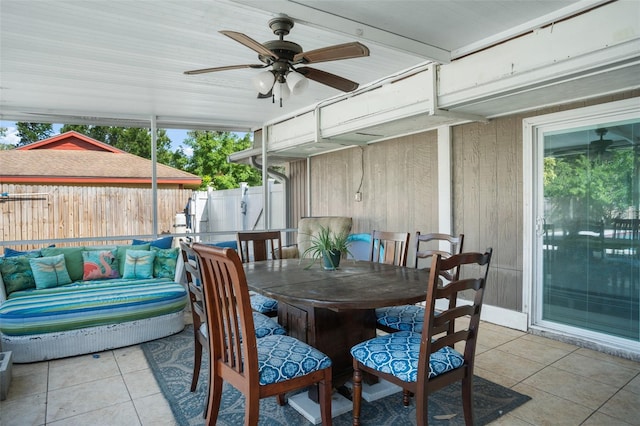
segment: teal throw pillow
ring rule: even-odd
[[[180,248],[164,249],[160,249],[152,246],[151,249],[155,254],[153,269],[153,276],[156,278],[168,278],[172,279],[175,277],[176,265]]]
[[[140,250],[127,250],[126,254],[123,278],[128,279],[144,279],[153,278],[153,265],[156,253],[152,251]]]
[[[133,249],[134,250],[146,250],[146,251],[150,250],[150,243],[138,245],[134,247],[130,245],[118,245],[117,248],[118,270],[119,270],[120,276],[124,276],[124,270],[127,250]]]
[[[41,289],[55,287],[62,285],[69,284],[72,282],[66,267],[65,261],[65,257],[62,253],[58,255],[49,257],[31,258],[29,260],[35,281],[35,285],[37,289]]]
[[[32,289],[36,287],[35,282],[29,260],[36,256],[32,255],[25,255],[23,256],[19,256],[0,258],[0,273],[5,286],[6,294],[9,295],[13,292],[18,291]]]
[[[69,275],[72,281],[77,281],[82,280],[84,272],[82,252],[87,249],[83,246],[77,247],[59,247],[51,248],[49,247],[41,249],[42,255],[45,257],[55,256],[60,254],[64,255],[66,267]]]
[[[90,280],[109,279],[120,278],[120,274],[118,268],[117,249],[109,250],[90,250],[82,252],[84,267],[83,280]]]

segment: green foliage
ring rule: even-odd
[[[108,144],[131,154],[139,156],[143,158],[151,159],[151,133],[150,129],[144,128],[128,128],[108,126],[76,125],[65,125],[60,129],[61,133],[67,132],[72,130]],[[159,128],[158,133],[156,151],[158,163],[168,165],[175,168],[182,169],[186,163],[186,156],[183,151],[171,152],[171,140],[167,135],[165,130]]]
[[[22,146],[44,139],[48,138],[54,135],[54,132],[52,124],[44,123],[35,123],[20,122],[16,123],[17,135],[20,139],[17,146]]]
[[[183,142],[194,151],[184,170],[197,175],[203,178],[202,190],[211,187],[215,189],[229,189],[239,187],[240,182],[246,182],[251,186],[258,186],[262,184],[261,173],[257,170],[247,165],[230,163],[226,160],[230,154],[251,147],[251,141],[249,133],[242,138],[235,134],[227,132],[205,131],[196,130],[188,133],[188,139]]]
[[[612,150],[606,158],[597,157],[591,158],[584,155],[560,158],[547,157],[544,161],[544,194],[547,201],[552,207],[553,220],[567,221],[573,217],[575,212],[579,212],[580,216],[592,218],[592,220],[609,219],[617,217],[634,204],[632,190],[640,182],[634,182],[634,157],[637,155],[633,149],[625,150]]]
[[[339,234],[332,233],[329,228],[324,227],[320,227],[320,231],[316,234],[310,235],[310,246],[306,249],[302,255],[303,258],[309,256],[314,260],[308,267],[314,264],[316,260],[326,256],[331,260],[330,253],[350,254],[349,247],[350,243],[348,239],[349,235],[346,231]]]

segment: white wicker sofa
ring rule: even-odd
[[[184,309],[188,300],[186,290],[181,283],[182,261],[177,249],[160,249],[144,244],[135,246],[120,246],[47,248],[15,256],[0,258],[0,350],[11,351],[14,363],[28,363],[103,351],[164,337],[181,331],[184,327]],[[43,269],[48,280],[53,268],[56,281],[52,283],[41,277]],[[149,260],[153,272],[149,274]],[[28,265],[32,268],[31,272],[26,271]],[[31,273],[33,284],[28,280]]]

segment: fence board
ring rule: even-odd
[[[28,240],[45,240],[75,238],[96,238],[96,244],[108,243],[99,239],[103,237],[123,237],[123,242],[129,240],[132,235],[149,235],[154,233],[153,227],[152,192],[150,188],[32,185],[0,184],[0,193],[7,193],[12,196],[0,196],[0,226],[2,239],[0,246],[6,241],[25,241],[25,244],[11,247],[20,250],[26,250],[36,246]],[[158,232],[173,232],[176,213],[182,212],[193,191],[186,189],[158,188]],[[39,196],[21,196],[18,194],[35,194],[45,193]]]

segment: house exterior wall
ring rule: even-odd
[[[487,304],[519,312],[523,312],[522,301],[523,241],[522,122],[524,118],[628,98],[640,96],[640,89],[629,92],[492,119],[487,123],[470,123],[452,127],[452,197],[453,233],[465,233],[465,250],[483,250],[490,245],[495,250],[485,299]],[[311,158],[311,215],[344,215],[353,217],[353,232],[370,232],[374,229],[412,232],[432,232],[438,229],[437,131],[430,131],[360,147],[352,148],[317,156]],[[363,202],[354,202],[354,195],[360,183],[362,169],[364,173],[362,181]],[[305,176],[298,175],[291,178],[298,185]],[[408,264],[413,264],[413,258],[409,257]]]

